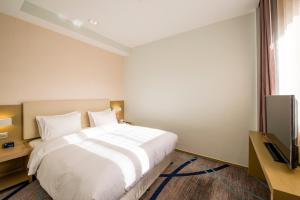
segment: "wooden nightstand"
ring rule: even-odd
[[[0,191],[20,183],[26,181],[27,181],[31,182],[32,178],[32,177],[27,175],[27,166],[28,158],[32,149],[31,148],[27,143],[17,143],[15,147],[6,149],[1,148],[0,151]]]

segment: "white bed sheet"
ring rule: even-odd
[[[119,199],[127,191],[146,173],[162,160],[175,149],[177,138],[175,134],[161,130],[123,124],[113,124],[108,126],[85,129],[80,132],[58,138],[50,141],[44,142],[36,147],[31,154],[28,166],[30,175],[37,173],[37,177],[41,185],[49,194],[54,199],[78,199],[83,200],[87,199],[106,200],[114,200]]]

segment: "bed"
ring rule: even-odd
[[[82,113],[82,130],[62,137],[36,144],[30,156],[28,166],[30,175],[35,174],[41,185],[53,199],[100,199],[111,200],[120,199],[124,200],[135,199],[139,199],[159,175],[172,161],[173,153],[177,140],[176,134],[161,130],[123,124],[110,124],[105,126],[89,128],[89,123],[87,111],[100,111],[109,108],[110,104],[109,100],[103,99],[96,100],[47,101],[29,102],[23,103],[23,121],[24,123],[23,134],[24,139],[31,140],[39,137],[37,126],[34,118],[39,115],[45,115],[62,114],[76,110]]]

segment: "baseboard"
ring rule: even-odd
[[[246,169],[248,169],[248,167],[233,163],[232,163],[225,161],[217,159],[202,155],[190,152],[176,148],[176,151],[178,151],[182,152],[196,156],[197,156],[210,160],[223,163],[227,164],[241,168]]]

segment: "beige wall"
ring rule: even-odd
[[[123,71],[124,57],[113,54],[65,36],[34,25],[15,18],[0,14],[1,33],[0,38],[0,105],[7,104],[17,104],[23,101],[34,100],[69,99],[98,98],[123,99]]]
[[[178,134],[179,138],[178,148],[202,155],[246,166],[248,158],[248,131],[256,128],[256,46],[255,13],[246,15],[198,29],[133,49],[131,56],[127,59],[125,67],[125,99],[126,105],[125,118],[138,124],[170,130]]]

